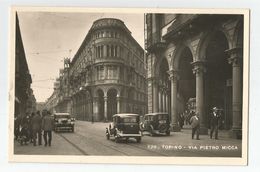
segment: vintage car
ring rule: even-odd
[[[139,115],[137,114],[123,113],[121,114],[116,114],[112,116],[113,121],[110,123],[108,128],[106,128],[106,138],[109,140],[112,136],[115,140],[115,142],[117,142],[121,139],[125,139],[127,142],[129,138],[135,138],[138,143],[141,142],[141,137],[142,135],[139,126]]]
[[[54,116],[54,131],[62,131],[67,130],[65,131],[70,131],[74,132],[75,118],[73,117],[68,113],[54,113],[53,118]]]
[[[144,115],[143,119],[140,123],[140,128],[143,133],[146,132],[147,132],[151,135],[149,136],[153,136],[157,134],[163,134],[170,135],[170,123],[169,114],[167,113],[163,113],[157,112],[159,113],[151,113]]]

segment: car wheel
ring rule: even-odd
[[[118,143],[119,142],[119,138],[117,137],[115,137],[115,142]]]
[[[141,137],[137,137],[136,139],[137,143],[140,143],[141,141]]]
[[[154,137],[152,136],[154,136],[153,127],[154,126],[150,125],[149,130],[150,136]]]
[[[167,130],[166,133],[167,136],[171,135],[170,134],[170,130]]]

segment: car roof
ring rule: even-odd
[[[125,117],[136,116],[140,116],[138,114],[128,113],[122,113],[120,114],[116,114],[112,116],[114,117],[118,117],[116,116],[121,117]]]
[[[145,116],[153,116],[157,115],[162,114],[168,115],[168,113],[164,112],[157,112],[153,113],[145,114]]]
[[[68,113],[54,113],[54,115],[71,115]]]

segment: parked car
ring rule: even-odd
[[[54,131],[59,131],[63,130],[70,131],[74,132],[75,118],[73,117],[68,113],[54,113]]]
[[[147,132],[152,136],[156,135],[157,134],[163,134],[170,135],[170,118],[168,113],[161,113],[157,112],[159,113],[151,113],[144,115],[143,119],[140,123],[140,128],[142,132]]]
[[[126,139],[127,142],[129,138],[135,138],[138,143],[141,142],[141,132],[139,126],[139,115],[137,114],[123,113],[121,114],[116,114],[112,116],[113,121],[110,123],[108,128],[106,128],[106,138],[109,140],[112,136],[115,140],[115,142],[117,142],[121,139]]]

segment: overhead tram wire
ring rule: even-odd
[[[50,87],[45,87],[37,86],[31,86],[32,88],[36,88],[49,89],[54,89]]]
[[[35,55],[48,54],[58,53],[63,52],[69,52],[73,50],[70,49],[66,49],[68,50],[59,50],[49,51],[45,51],[39,52],[41,51],[37,52],[30,52],[27,54]]]
[[[50,81],[54,81],[56,79],[50,78],[48,79],[36,80],[32,82],[39,82]]]

